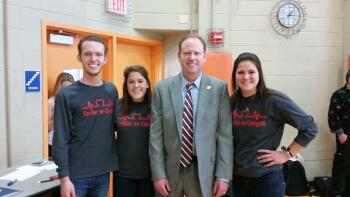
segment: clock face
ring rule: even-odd
[[[287,28],[291,28],[295,26],[299,23],[300,19],[300,9],[295,4],[291,3],[286,3],[282,5],[281,6],[277,13],[278,20],[281,25]]]
[[[287,38],[289,38],[294,35],[298,33],[304,28],[306,19],[305,16],[306,16],[305,7],[299,0],[279,0],[272,9],[271,11],[270,20],[271,20],[271,24],[276,33],[277,33]]]

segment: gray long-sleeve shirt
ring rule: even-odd
[[[259,155],[257,151],[259,149],[263,149],[276,150],[280,144],[285,124],[288,124],[294,127],[299,131],[294,141],[305,147],[316,136],[318,129],[312,117],[308,115],[290,99],[285,95],[274,90],[273,93],[267,98],[265,107],[262,101],[254,96],[246,98],[238,98],[232,110],[234,143],[234,173],[246,177],[258,177],[275,170],[281,169],[281,165],[276,165],[266,168],[257,161],[256,157]]]
[[[102,86],[89,86],[78,81],[64,88],[55,96],[54,123],[54,127],[53,148],[52,152],[54,161],[58,166],[57,170],[60,177],[68,176],[77,178],[81,177],[96,176],[111,171],[117,170],[117,158],[115,141],[114,136],[114,107],[118,94],[114,85],[110,83],[104,82]]]

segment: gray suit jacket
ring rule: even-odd
[[[232,176],[233,162],[233,151],[232,120],[227,85],[222,81],[202,74],[198,99],[196,117],[196,125],[194,129],[194,140],[198,162],[198,170],[201,189],[203,196],[208,197],[212,195],[213,184],[215,177],[231,180]],[[182,130],[182,121],[183,99],[181,87],[181,76],[179,75],[160,81],[154,88],[152,100],[152,114],[150,132],[150,139],[149,150],[152,175],[153,180],[158,180],[164,178],[168,178],[171,189],[175,189],[179,173],[180,165],[180,153]]]

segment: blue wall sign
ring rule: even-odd
[[[28,92],[40,92],[40,71],[30,71],[26,70],[25,73],[25,91]]]

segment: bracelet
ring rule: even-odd
[[[283,146],[280,148],[285,152],[286,152],[292,157],[294,157],[292,153],[290,152],[291,148],[290,147],[286,148],[287,147]]]

